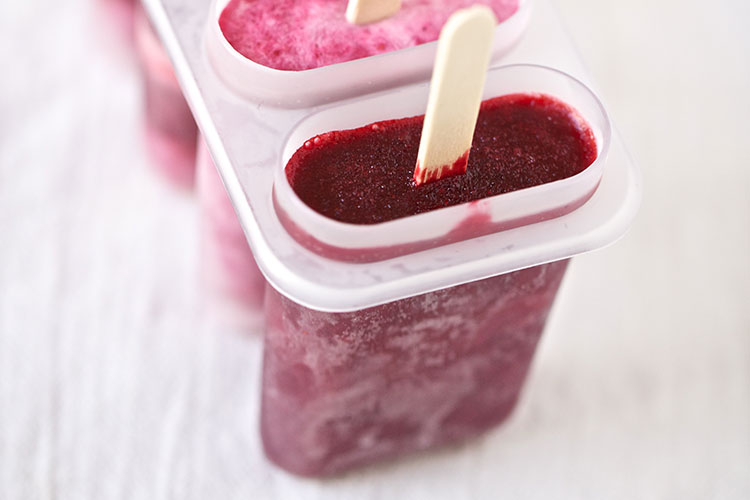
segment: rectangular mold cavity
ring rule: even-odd
[[[215,0],[211,8],[205,35],[206,48],[213,65],[222,79],[234,92],[251,101],[287,108],[297,108],[317,105],[429,79],[432,69],[437,47],[436,41],[400,50],[307,70],[297,71],[286,71],[266,67],[247,58],[234,49],[225,38],[219,26],[219,17],[230,0]],[[531,0],[520,0],[517,11],[497,26],[492,51],[492,62],[497,61],[513,47],[522,37],[531,16]]]
[[[548,183],[382,223],[362,225],[340,222],[319,214],[300,200],[288,182],[285,167],[291,156],[307,140],[321,133],[360,127],[378,121],[409,117],[424,113],[428,89],[426,85],[414,86],[356,100],[318,112],[302,120],[292,131],[285,143],[274,181],[274,202],[281,221],[295,239],[309,249],[326,257],[353,262],[371,262],[403,255],[565,215],[579,207],[591,197],[600,182],[611,139],[611,129],[606,111],[593,93],[585,85],[563,72],[537,65],[512,65],[489,70],[483,99],[517,93],[543,94],[552,96],[574,108],[593,130],[597,145],[597,158],[589,167],[574,176]]]

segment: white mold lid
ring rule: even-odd
[[[561,217],[383,261],[361,264],[331,260],[316,254],[299,244],[280,223],[273,202],[273,184],[283,159],[284,146],[294,128],[316,113],[379,96],[367,96],[341,101],[322,107],[292,109],[275,107],[249,101],[231,90],[216,72],[205,49],[207,6],[200,0],[143,0],[174,64],[176,72],[232,201],[260,268],[271,285],[291,299],[310,308],[328,311],[351,311],[552,261],[563,259],[603,247],[615,241],[625,233],[635,215],[641,196],[640,174],[614,128],[609,152],[597,190],[583,206]],[[502,64],[533,63],[557,68],[594,87],[548,0],[537,0],[526,33],[516,47],[503,58]],[[421,92],[426,98],[426,84],[405,87],[392,92]]]

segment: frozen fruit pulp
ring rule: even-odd
[[[265,307],[267,324],[263,376],[261,431],[267,455],[276,463],[297,474],[314,476],[334,474],[364,464],[473,437],[504,420],[515,405],[540,335],[568,262],[559,261],[350,313],[328,313],[305,308],[268,287]]]
[[[587,168],[596,159],[597,150],[593,132],[571,107],[552,97],[536,94],[512,94],[488,100],[482,104],[470,154],[466,173],[415,186],[413,178],[424,116],[378,122],[356,129],[324,133],[309,140],[292,156],[286,167],[287,178],[299,198],[317,212],[339,221],[358,224],[378,223],[571,177]]]
[[[518,10],[518,0],[408,0],[404,0],[400,11],[389,18],[375,23],[359,26],[348,23],[345,17],[347,0],[231,0],[224,9],[219,20],[220,27],[226,39],[236,50],[247,58],[264,66],[280,70],[300,71],[352,60],[410,47],[436,40],[448,17],[455,11],[478,3],[489,5],[500,23]]]

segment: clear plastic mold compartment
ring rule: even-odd
[[[383,223],[364,225],[349,224],[333,220],[314,211],[298,198],[285,176],[285,166],[291,156],[308,139],[324,132],[360,127],[376,121],[408,117],[424,113],[429,88],[427,84],[414,86],[360,99],[316,113],[305,119],[294,128],[285,143],[281,163],[275,172],[274,197],[277,212],[288,231],[304,246],[327,257],[349,261],[370,262],[402,255],[565,215],[579,207],[591,197],[600,182],[610,145],[611,129],[606,111],[596,96],[583,83],[560,71],[536,65],[512,65],[489,70],[484,95],[485,99],[515,93],[535,93],[553,96],[573,107],[594,132],[598,151],[597,160],[582,172],[566,179]],[[481,220],[482,224],[466,225],[468,219]]]
[[[225,83],[235,92],[247,99],[287,108],[298,108],[320,104],[429,79],[437,47],[436,41],[396,51],[302,71],[284,71],[270,68],[254,62],[241,54],[232,47],[222,33],[218,20],[229,0],[214,0],[206,32],[206,46],[214,67]],[[493,43],[492,60],[497,61],[520,40],[530,19],[532,6],[532,0],[519,0],[519,7],[513,15],[498,25]]]

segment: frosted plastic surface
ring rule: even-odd
[[[147,0],[146,4],[171,55],[180,81],[203,132],[263,274],[280,293],[303,305],[319,310],[346,311],[359,309],[568,257],[607,245],[623,235],[634,215],[640,199],[640,177],[616,133],[601,183],[596,193],[583,207],[563,217],[373,264],[362,265],[341,263],[318,256],[299,245],[283,228],[273,208],[271,189],[276,165],[280,165],[284,139],[297,122],[327,107],[292,109],[273,107],[238,96],[217,75],[205,49],[205,25],[210,6],[195,2],[191,9],[184,3]],[[528,28],[518,45],[496,64],[533,63],[556,67],[591,85],[579,59],[549,5],[533,10]],[[391,71],[400,70],[394,59]],[[176,34],[172,26],[180,26]]]
[[[351,313],[326,313],[302,307],[270,289],[265,305],[267,325],[263,370],[261,429],[266,454],[279,465],[301,475],[326,475],[419,450],[424,450],[474,437],[505,420],[516,404],[533,355],[568,262],[559,261],[447,289],[420,295]]]

